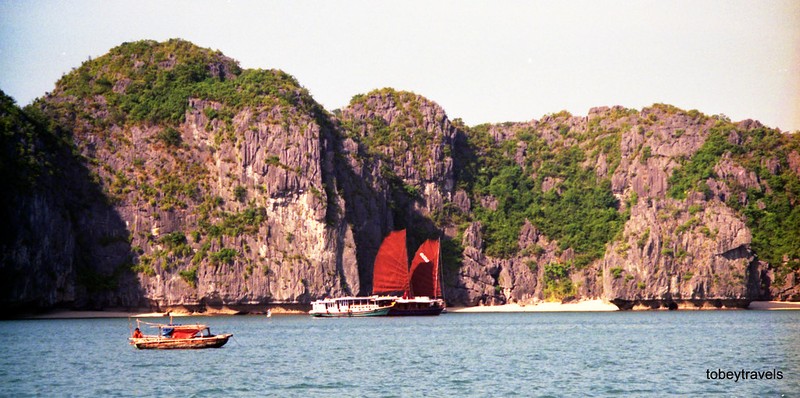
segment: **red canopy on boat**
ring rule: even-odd
[[[173,325],[173,331],[171,335],[174,338],[190,338],[195,336],[199,332],[205,329],[205,325]]]

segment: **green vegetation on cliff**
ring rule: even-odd
[[[711,130],[702,147],[670,177],[669,197],[685,200],[687,193],[694,191],[701,192],[708,198],[713,194],[707,183],[709,179],[722,180],[731,191],[725,204],[741,213],[752,234],[752,247],[755,253],[778,270],[775,285],[782,286],[784,276],[790,272],[800,270],[800,217],[800,180],[787,161],[792,151],[800,152],[800,136],[784,134],[779,131],[761,126],[745,129],[724,120],[719,120]],[[724,178],[714,171],[724,157],[757,176],[761,188],[745,187],[732,176]]]
[[[462,154],[462,160],[466,165],[458,182],[477,198],[487,198],[486,205],[478,206],[473,217],[484,225],[487,254],[499,257],[512,257],[520,251],[518,242],[520,230],[526,219],[550,238],[558,240],[561,250],[572,248],[575,252],[575,266],[580,268],[603,255],[606,246],[619,232],[627,219],[627,214],[618,212],[618,203],[611,191],[610,181],[606,178],[599,178],[593,170],[584,166],[587,155],[578,144],[547,143],[537,131],[527,128],[518,131],[515,137],[496,143],[489,133],[491,126],[481,125],[468,130],[468,142],[471,153]],[[525,148],[525,154],[519,165],[515,160],[519,148]],[[569,134],[569,129],[561,129],[559,133],[562,137]]]
[[[557,263],[552,263],[545,266],[544,275],[544,286],[543,293],[545,301],[560,301],[568,297],[575,295],[576,290],[574,285],[569,277],[569,272],[570,270],[568,265]]]
[[[30,107],[23,110],[16,106],[12,98],[0,90],[0,186],[14,190],[32,189],[42,176],[55,174],[58,169],[54,155],[58,148],[71,148],[72,144],[59,136],[58,127],[53,125],[37,108]]]
[[[433,147],[439,147],[443,144],[441,135],[426,129],[426,121],[422,109],[436,106],[424,98],[411,92],[399,91],[389,88],[385,88],[354,96],[347,108],[367,115],[363,120],[339,113],[341,124],[346,136],[358,142],[365,155],[372,159],[379,159],[393,167],[402,161],[405,154],[412,154],[413,164],[417,170],[424,170],[424,164],[432,158]],[[384,112],[388,112],[394,117],[389,120],[385,118]],[[390,157],[387,152],[395,155]]]
[[[231,114],[245,107],[269,107],[280,105],[288,109],[293,107],[316,112],[324,112],[292,76],[278,70],[242,70],[236,62],[215,51],[198,47],[187,41],[173,39],[166,42],[142,41],[122,44],[103,56],[86,62],[74,71],[61,78],[57,85],[64,95],[95,102],[107,107],[108,116],[97,121],[104,127],[109,123],[120,125],[128,121],[143,123],[175,125],[183,122],[190,99],[195,98],[223,103],[226,107],[221,116]],[[60,104],[69,110],[81,114],[85,112],[80,103],[67,102]]]

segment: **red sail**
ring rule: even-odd
[[[376,257],[373,274],[373,294],[383,294],[395,292],[408,292],[408,269],[406,243],[406,232],[403,228],[403,230],[391,232],[383,241]]]
[[[438,275],[439,271],[439,240],[426,240],[419,248],[411,262],[411,279],[410,277],[411,292],[413,296],[425,296],[437,298],[442,296]]]

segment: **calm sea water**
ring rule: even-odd
[[[265,396],[295,397],[326,396],[412,397],[417,396],[730,396],[800,396],[800,311],[711,311],[705,312],[533,313],[499,314],[447,314],[437,317],[401,318],[315,319],[305,316],[179,318],[182,323],[197,321],[208,324],[215,333],[232,332],[235,337],[221,349],[174,351],[138,350],[127,344],[128,319],[32,320],[0,322],[0,396],[87,396],[98,397],[131,396],[204,397]],[[781,371],[782,380],[708,380],[709,371]]]

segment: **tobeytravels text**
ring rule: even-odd
[[[783,379],[783,372],[775,369],[765,371],[745,370],[743,369],[735,371],[725,371],[721,369],[715,370],[707,370],[706,373],[707,379],[714,380],[733,380],[737,382],[740,380],[774,380],[772,379],[778,380]]]

